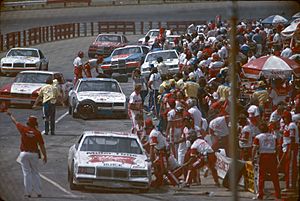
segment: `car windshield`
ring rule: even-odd
[[[159,31],[150,31],[147,35],[151,37],[157,37],[159,35]]]
[[[142,151],[136,139],[132,138],[117,137],[107,136],[89,136],[84,139],[84,140],[81,146],[80,151],[89,151],[110,152],[123,153],[138,154],[142,154]]]
[[[53,75],[49,74],[35,73],[19,73],[16,78],[15,81],[15,82],[20,83],[46,83],[46,80]]]
[[[33,57],[40,57],[38,56],[38,52],[37,50],[33,50],[19,49],[13,49],[9,51],[7,55],[8,56],[18,56]]]
[[[121,42],[121,36],[113,35],[101,35],[97,37],[96,41],[99,42]]]
[[[164,61],[168,60],[169,59],[178,59],[178,57],[176,53],[174,52],[176,51],[167,51],[165,52],[159,52],[151,53],[147,55],[146,62],[149,62],[156,61],[158,57],[162,57]]]
[[[116,92],[121,92],[121,91],[118,84],[116,82],[110,81],[102,81],[95,80],[97,81],[82,81],[81,80],[80,85],[78,89],[78,92],[87,91],[99,91]]]
[[[129,47],[131,48],[126,48],[116,49],[112,54],[112,56],[121,55],[128,54],[132,54],[141,53],[141,49],[138,47]]]

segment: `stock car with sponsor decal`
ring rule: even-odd
[[[140,67],[144,61],[146,55],[149,51],[149,47],[148,46],[140,45],[129,45],[127,46],[115,49],[109,57],[105,58],[101,67],[106,74],[119,73],[123,74],[130,73],[135,69]]]
[[[65,80],[63,74],[59,72],[41,71],[21,71],[15,78],[13,82],[5,85],[0,89],[0,101],[4,101],[10,105],[21,105],[19,104],[33,105],[38,95],[40,88],[46,85],[46,80],[50,77],[58,81],[58,86],[61,90],[63,101],[68,104],[68,94],[73,85],[72,82]]]
[[[174,74],[178,72],[179,72],[179,65],[178,67],[179,60],[179,56],[177,51],[173,49],[169,49],[171,50],[161,50],[149,52],[146,56],[145,60],[141,67],[141,75],[144,77],[148,77],[150,73],[150,71],[151,65],[156,66],[157,64],[157,59],[158,57],[162,57],[165,64],[167,68],[169,73]]]
[[[94,118],[98,116],[115,116],[127,117],[127,104],[126,97],[121,88],[119,82],[114,79],[108,78],[83,78],[79,79],[74,87],[69,93],[69,113],[75,118],[79,117],[83,119],[90,119]]]
[[[0,66],[0,73],[3,74],[14,74],[27,70],[48,70],[49,61],[48,60],[44,55],[41,50],[40,50],[36,48],[22,48],[16,47],[18,48],[13,48],[8,51],[5,57],[1,59]]]
[[[119,34],[99,34],[96,38],[94,42],[89,46],[88,52],[88,56],[91,58],[95,58],[97,54],[98,55],[101,55],[105,57],[110,55],[115,48],[117,48],[125,46],[128,44],[128,40],[127,40],[126,36]]]
[[[145,191],[149,190],[151,179],[151,165],[139,139],[138,136],[128,133],[107,132],[97,131],[85,131],[74,145],[70,147],[68,157],[68,179],[71,190],[78,190],[81,188],[99,188],[140,190]]]

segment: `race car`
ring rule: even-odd
[[[126,37],[124,35],[116,34],[99,34],[96,38],[94,42],[90,45],[88,51],[88,56],[91,58],[95,58],[98,54],[98,56],[101,55],[105,57],[109,56],[115,48],[123,47],[123,46],[127,45],[128,41]]]
[[[15,74],[25,70],[48,70],[49,61],[48,60],[44,55],[41,50],[40,50],[36,48],[11,48],[7,53],[5,57],[1,59],[0,66],[0,73],[3,74]]]
[[[92,131],[91,131],[85,131],[74,145],[70,147],[68,157],[68,178],[70,189],[75,190],[79,190],[82,188],[94,188],[123,189],[147,191],[149,189],[151,180],[151,165],[144,149],[137,135],[126,133]]]
[[[71,89],[73,85],[71,81],[66,81],[62,73],[58,72],[42,71],[21,71],[16,77],[13,83],[8,84],[4,86],[0,89],[0,102],[3,101],[11,105],[33,105],[38,95],[40,88],[46,85],[46,81],[50,76],[53,79],[57,79],[58,83],[58,87],[60,88],[62,95],[63,101],[68,104],[68,93],[70,89]]]
[[[145,56],[149,51],[149,47],[145,46],[131,45],[115,49],[109,57],[105,58],[101,67],[105,74],[119,73],[123,74],[130,73],[134,70],[134,69],[139,68],[144,61]]]
[[[153,45],[153,44],[155,40],[159,35],[160,30],[158,29],[152,29],[148,31],[146,35],[142,38],[141,37],[138,41],[138,44],[143,44],[145,40],[145,37],[148,36],[151,38],[149,40],[148,43],[149,46]],[[164,35],[166,36],[170,35],[172,31],[170,30],[165,30],[165,31]]]
[[[179,60],[179,56],[176,50],[172,49],[170,50],[162,50],[151,52],[149,52],[146,56],[145,60],[141,67],[141,75],[144,77],[148,78],[149,74],[150,74],[151,66],[154,66],[154,68],[157,64],[157,59],[158,57],[162,57],[163,58],[163,62],[165,63],[169,73],[174,74],[178,72],[179,72],[179,65],[178,67]]]
[[[69,112],[74,118],[91,119],[99,116],[101,117],[105,116],[122,117],[127,117],[127,104],[126,97],[121,88],[119,84],[115,79],[109,78],[83,78],[78,80],[78,81],[74,87],[69,93]]]

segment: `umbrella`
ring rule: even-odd
[[[246,64],[242,66],[242,71],[247,78],[257,79],[262,75],[268,78],[278,78],[276,77],[284,78],[288,78],[294,72],[298,77],[300,74],[300,67],[298,63],[297,63],[293,60],[286,58],[279,57],[272,55],[270,56],[264,56],[249,62]]]
[[[284,29],[281,33],[284,37],[292,37],[297,29],[298,25],[300,26],[299,23],[300,25],[300,18],[295,20],[291,23],[291,24]]]
[[[262,21],[262,24],[273,24],[284,23],[284,24],[288,22],[288,20],[283,17],[279,15],[274,15],[270,16],[266,18]]]
[[[300,12],[297,13],[292,16],[293,19],[300,18]]]

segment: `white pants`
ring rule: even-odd
[[[37,193],[37,194],[41,194],[41,183],[39,174],[38,169],[38,155],[37,153],[25,152],[21,152],[19,156],[23,173],[24,179],[25,194],[28,195],[30,195],[33,191]]]
[[[184,157],[186,153],[187,149],[186,142],[183,142],[179,144],[178,149],[178,163],[179,165],[183,165],[184,163]]]

